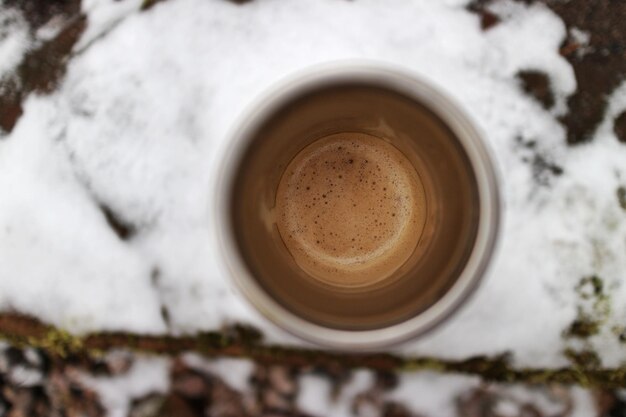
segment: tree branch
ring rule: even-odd
[[[313,366],[325,369],[345,369],[364,368],[380,371],[432,371],[480,376],[486,381],[497,382],[543,384],[552,383],[575,384],[587,387],[614,388],[626,386],[626,366],[611,369],[601,368],[586,369],[578,366],[563,368],[513,368],[507,355],[489,357],[480,356],[458,361],[441,359],[433,357],[406,357],[385,353],[355,354],[263,344],[259,333],[250,327],[235,326],[219,331],[200,333],[194,336],[165,336],[122,333],[95,333],[82,336],[74,335],[26,316],[9,313],[0,314],[0,338],[19,347],[29,346],[40,348],[57,357],[79,356],[89,358],[97,357],[112,349],[128,349],[143,353],[173,355],[191,351],[210,357],[223,357],[246,358],[261,363],[274,363],[292,366]]]

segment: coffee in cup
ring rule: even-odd
[[[482,138],[464,113],[446,97],[413,75],[387,67],[362,65],[327,68],[298,77],[264,98],[234,133],[220,183],[218,228],[229,272],[251,302],[277,324],[309,340],[337,348],[378,347],[422,333],[443,320],[465,300],[484,273],[495,242],[499,213],[498,196],[493,165]]]

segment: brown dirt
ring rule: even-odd
[[[22,350],[12,347],[0,349],[0,415],[11,417],[62,417],[104,417],[105,413],[94,392],[82,384],[78,371],[85,365],[69,361],[60,361],[49,356],[43,351],[31,348]]]
[[[300,380],[301,376],[314,375],[334,384],[333,377],[311,366],[295,367],[255,364],[246,389],[242,391],[228,385],[221,376],[208,370],[190,367],[181,357],[174,357],[169,368],[169,388],[167,392],[151,392],[130,398],[128,417],[268,417],[272,416],[293,417],[315,417],[300,409],[297,399],[301,389]],[[96,392],[91,390],[85,382],[84,375],[100,378],[124,377],[131,370],[138,356],[128,352],[117,351],[92,359],[70,357],[60,360],[42,351],[30,348],[23,349],[0,347],[0,415],[11,417],[102,417],[107,414]],[[502,385],[483,384],[460,392],[450,399],[456,406],[456,417],[568,417],[572,415],[573,405],[570,391],[562,385],[536,386],[533,391],[544,396],[550,406],[545,411],[546,406],[512,397]],[[335,396],[341,394],[355,416],[408,417],[435,417],[414,412],[402,401],[390,400],[388,395],[397,385],[398,376],[394,374],[376,374],[371,385],[349,395],[343,391],[352,374],[347,374],[337,388]],[[615,416],[624,411],[624,403],[616,392],[610,391],[596,391],[594,397],[599,416]],[[500,414],[500,406],[504,401],[508,406],[507,414]],[[28,371],[29,378],[24,379],[24,370]]]
[[[614,131],[619,141],[623,143],[626,143],[626,111],[624,112],[623,112],[615,118],[614,123]]]
[[[603,118],[607,104],[607,98],[611,93],[626,77],[626,8],[626,2],[610,0],[517,0],[527,4],[539,2],[544,3],[562,18],[568,29],[577,28],[590,34],[590,43],[584,48],[570,36],[561,47],[560,52],[573,67],[577,83],[577,90],[568,100],[568,112],[560,119],[567,131],[567,142],[572,145],[589,141],[596,128]],[[491,17],[488,8],[489,4],[496,0],[474,0],[468,8],[481,16],[481,23],[485,30],[497,24],[497,20]],[[536,77],[526,81],[524,89],[537,99],[537,93],[549,100],[550,94],[547,89],[545,80]]]
[[[31,33],[35,32],[39,27],[47,22],[53,17],[60,17],[65,19],[65,26],[57,36],[27,53],[23,61],[18,67],[14,76],[20,81],[16,83],[15,78],[8,76],[0,80],[0,85],[7,93],[0,97],[0,132],[10,132],[23,112],[22,105],[23,100],[32,92],[47,94],[54,90],[64,75],[68,58],[73,46],[84,30],[87,24],[85,17],[80,15],[80,0],[56,0],[44,2],[33,0],[24,1],[8,0],[4,5],[20,9],[29,23]]]
[[[517,73],[517,78],[520,80],[522,89],[528,94],[537,100],[544,108],[549,109],[554,105],[555,101],[549,77],[544,72],[533,70],[524,70]]]
[[[576,27],[591,34],[589,46],[584,54],[575,53],[578,48],[572,48],[573,40],[566,41],[561,50],[574,69],[578,86],[577,92],[568,99],[569,112],[561,119],[568,131],[567,142],[573,144],[589,141],[595,129],[602,119],[606,108],[608,95],[626,78],[626,10],[626,2],[609,0],[571,0],[567,2],[555,0],[543,0],[550,8],[562,18],[568,28]]]
[[[33,29],[38,28],[46,23],[53,17],[61,16],[70,17],[80,13],[80,0],[47,0],[43,1],[39,0],[5,0],[4,5],[8,7],[13,7],[21,10]]]
[[[617,188],[616,193],[617,199],[619,204],[622,209],[626,210],[626,187],[621,186]]]
[[[129,240],[137,233],[136,226],[126,221],[120,216],[116,213],[107,205],[103,203],[99,203],[99,207],[104,215],[108,225],[115,233],[121,240]]]

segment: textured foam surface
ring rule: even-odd
[[[276,210],[277,225],[285,244],[298,264],[312,276],[332,285],[349,286],[373,284],[392,275],[409,257],[417,245],[424,224],[426,207],[423,188],[415,168],[401,152],[383,139],[360,133],[338,133],[319,139],[299,152],[286,169],[278,187]]]

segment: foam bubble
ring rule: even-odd
[[[314,142],[299,152],[287,167],[280,181],[276,202],[276,218],[278,229],[285,244],[299,266],[312,276],[329,284],[343,286],[368,285],[388,277],[408,259],[418,242],[425,219],[425,207],[423,186],[415,169],[401,152],[383,139],[367,134],[350,132],[330,135]]]

